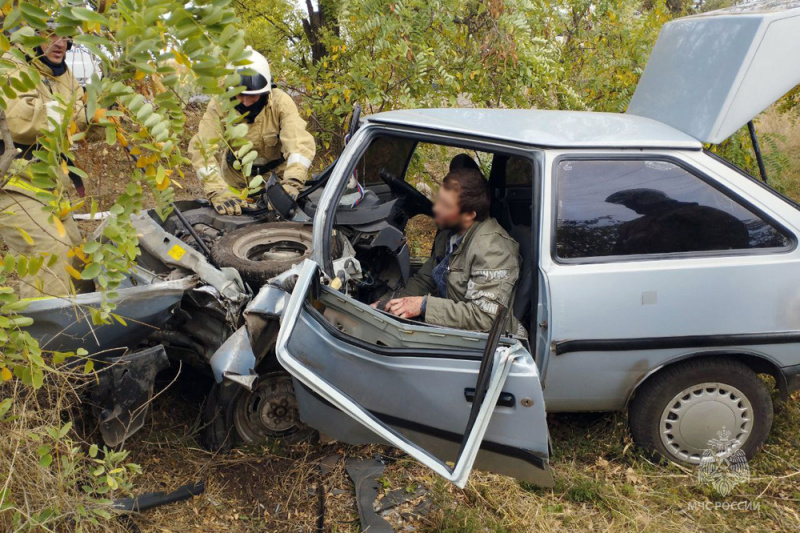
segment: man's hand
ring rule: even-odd
[[[385,305],[385,311],[401,318],[408,319],[418,317],[422,314],[422,305],[424,298],[423,296],[417,296],[413,297],[408,297],[392,299]]]
[[[246,205],[247,201],[235,196],[222,196],[220,197],[216,197],[211,200],[212,205],[217,212],[222,215],[242,215],[242,206]]]

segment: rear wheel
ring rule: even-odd
[[[724,358],[709,357],[692,360],[669,367],[647,381],[637,392],[629,411],[629,422],[632,435],[638,445],[668,460],[681,464],[698,465],[708,452],[729,454],[741,448],[749,460],[764,443],[771,427],[773,418],[773,405],[767,385],[748,367],[737,361]]]

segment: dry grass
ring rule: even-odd
[[[764,448],[751,463],[751,482],[738,486],[730,496],[721,499],[711,488],[698,483],[696,470],[652,464],[630,441],[624,414],[590,414],[550,416],[549,420],[554,452],[551,462],[557,484],[552,490],[532,487],[508,477],[474,471],[466,490],[457,489],[395,450],[374,446],[353,447],[334,443],[250,447],[219,455],[204,452],[193,439],[199,407],[195,383],[190,380],[160,396],[153,408],[158,415],[129,446],[134,459],[144,466],[137,490],[168,490],[198,479],[206,480],[207,492],[190,501],[160,508],[132,518],[142,532],[220,532],[234,531],[317,532],[317,486],[322,483],[326,492],[325,532],[359,532],[353,486],[343,467],[347,457],[371,457],[380,452],[391,458],[381,481],[381,497],[391,490],[423,491],[434,506],[424,517],[409,512],[420,498],[386,516],[398,531],[461,532],[522,532],[649,531],[683,533],[693,531],[731,532],[748,531],[797,531],[800,526],[800,394],[778,409],[774,428]],[[317,467],[322,459],[333,454],[341,457],[330,474],[322,475]],[[750,510],[735,511],[712,508],[719,502],[751,502]],[[709,502],[710,510],[697,511],[690,509],[691,502]]]
[[[765,158],[767,161],[771,185],[784,194],[796,200],[800,200],[800,110],[781,113],[775,105],[762,114],[756,121],[757,130],[759,134]]]
[[[101,495],[96,490],[105,486],[98,477],[91,474],[90,469],[99,466],[87,455],[89,443],[82,437],[86,412],[81,402],[81,396],[86,389],[87,379],[79,373],[66,370],[47,375],[43,388],[36,391],[17,380],[6,382],[0,388],[0,398],[14,398],[14,404],[0,425],[0,492],[2,499],[0,526],[1,531],[28,531],[22,524],[39,524],[30,531],[71,531],[80,527],[82,531],[125,531],[119,523],[105,520],[108,506],[101,499],[128,496],[123,487]],[[40,464],[43,456],[53,457],[47,468]],[[53,432],[60,428],[65,428],[61,435]]]

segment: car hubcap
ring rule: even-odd
[[[681,461],[700,465],[703,454],[709,450],[719,454],[728,454],[742,446],[750,435],[752,428],[752,407],[747,397],[736,388],[725,384],[708,382],[689,387],[677,394],[667,405],[662,414],[659,427],[662,442],[668,452]]]
[[[305,427],[299,419],[299,413],[292,382],[291,377],[283,373],[274,373],[261,376],[256,382],[251,393],[246,392],[239,397],[234,408],[234,424],[239,435],[246,443],[256,443],[270,438],[283,437],[295,433]]]

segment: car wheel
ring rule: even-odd
[[[767,385],[747,366],[737,361],[724,358],[709,357],[694,359],[668,367],[651,378],[637,391],[629,410],[629,424],[634,441],[643,448],[663,458],[676,463],[688,465],[700,464],[705,454],[711,453],[728,455],[741,448],[748,459],[762,446],[770,430],[773,419],[773,404]]]
[[[251,444],[263,442],[272,439],[280,439],[291,444],[303,441],[314,432],[301,421],[291,376],[285,372],[273,372],[259,377],[254,384],[252,391],[241,390],[233,405],[233,423],[239,438],[245,443]]]
[[[289,444],[295,444],[313,437],[315,431],[303,423],[300,419],[291,376],[284,371],[262,374],[255,382],[251,392],[235,384],[214,384],[204,411],[204,444],[208,449],[216,451],[225,451],[239,444],[258,444],[274,440],[280,440]]]
[[[260,287],[269,279],[285,271],[310,256],[312,245],[312,231],[311,226],[297,223],[277,222],[249,226],[237,229],[221,237],[212,250],[212,256],[218,266],[235,268],[240,274],[243,280],[255,287]],[[338,238],[332,238],[332,251],[334,259],[340,257],[342,252],[342,244]]]

